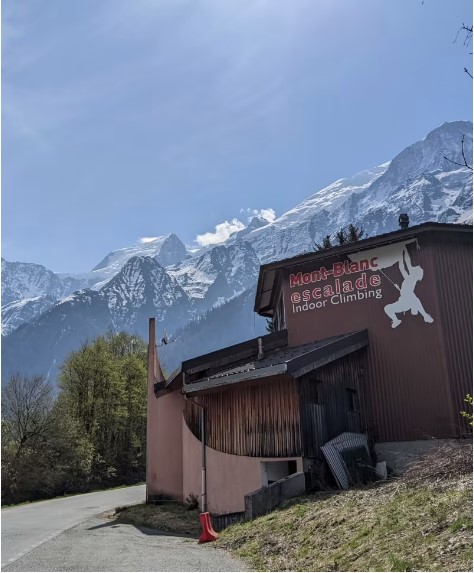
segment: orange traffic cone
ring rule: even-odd
[[[213,541],[218,538],[218,534],[214,530],[212,526],[209,512],[205,512],[200,514],[200,521],[202,529],[202,533],[199,539],[199,543],[203,543]]]

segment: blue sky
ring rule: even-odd
[[[55,271],[86,271],[96,265],[109,251],[135,243],[137,239],[174,232],[187,244],[235,219],[245,223],[252,210],[273,209],[278,216],[330,182],[384,162],[446,120],[472,119],[472,82],[463,71],[471,57],[461,38],[452,43],[462,22],[472,24],[472,2],[468,0],[224,0],[2,0],[2,257],[43,264]]]

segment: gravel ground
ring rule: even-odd
[[[134,526],[115,522],[96,516],[62,533],[31,551],[10,565],[3,567],[2,571],[143,571],[151,572],[158,571],[242,571],[246,568],[241,562],[231,557],[224,551],[215,548],[212,543],[199,545],[195,539],[184,536],[179,537],[144,528],[138,529]]]

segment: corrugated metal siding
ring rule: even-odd
[[[418,238],[420,249],[413,245],[408,247],[412,263],[423,267],[424,277],[416,286],[415,292],[426,310],[434,319],[433,324],[427,324],[420,315],[412,316],[408,310],[399,326],[393,329],[384,308],[399,296],[391,281],[400,285],[402,275],[396,266],[384,269],[382,299],[373,299],[313,312],[295,313],[291,312],[290,290],[286,279],[285,290],[289,344],[294,346],[323,338],[367,328],[369,333],[369,344],[367,358],[367,407],[371,415],[369,428],[377,441],[401,441],[435,437],[444,438],[454,437],[458,434],[453,425],[453,414],[463,408],[462,399],[465,392],[465,385],[471,354],[470,346],[472,339],[470,332],[472,312],[469,305],[472,295],[470,288],[472,281],[464,261],[471,256],[472,248],[466,242],[472,239],[468,234],[457,233],[438,235],[434,233],[423,233]],[[446,292],[450,284],[449,302],[441,300],[441,292]],[[455,273],[464,285],[450,285]],[[312,272],[313,266],[302,266],[297,271]],[[320,263],[332,266],[334,257]],[[457,379],[451,386],[446,381]],[[286,269],[287,276],[294,271]],[[465,303],[455,302],[463,298]]]
[[[434,324],[426,324],[420,315],[414,317],[408,316],[397,329],[381,328],[376,324],[370,335],[368,357],[368,379],[369,397],[374,423],[373,433],[375,441],[393,441],[451,437],[451,413],[446,382],[447,373],[445,357],[441,341],[442,323],[439,313],[436,294],[433,263],[428,249],[424,248],[417,263],[422,265],[426,277],[416,289],[426,311],[432,315],[434,320]]]
[[[432,325],[431,330],[424,335],[415,333],[399,339],[396,344],[391,344],[388,336],[372,336],[368,354],[368,391],[374,424],[374,438],[378,441],[393,441],[450,437],[450,411],[445,383],[446,371],[444,357],[439,344],[437,331],[441,327]]]
[[[362,350],[354,353],[303,377],[298,380],[300,393],[301,427],[303,450],[302,455],[313,458],[321,457],[320,447],[329,440],[346,431],[357,432],[365,431],[366,421],[363,390],[363,377],[366,351]],[[354,390],[356,394],[357,406],[355,411],[350,410],[348,390]]]
[[[346,462],[345,455],[349,454],[351,450],[359,450],[355,456],[365,459],[370,463],[370,454],[368,448],[368,444],[367,435],[354,433],[345,432],[321,448],[324,455],[340,489],[347,489],[354,481],[355,476],[351,475],[351,469]],[[360,449],[362,449],[362,456],[360,456]]]
[[[472,301],[472,243],[466,240],[462,243],[453,241],[445,242],[437,242],[433,251],[433,256],[435,261],[439,307],[443,325],[443,337],[449,380],[449,387],[452,409],[452,428],[455,435],[464,435],[469,428],[458,413],[465,408],[464,398],[467,393],[472,391],[472,331],[473,327],[472,318],[473,314]]]
[[[300,455],[301,447],[299,417],[299,399],[296,382],[292,377],[282,375],[273,377],[265,382],[243,384],[218,392],[198,396],[194,399],[206,409],[206,445],[218,451],[231,454],[260,457],[288,457]],[[185,419],[189,427],[197,438],[201,439],[199,427],[200,423],[200,408],[190,401],[186,401]]]
[[[426,310],[434,319],[434,324],[425,324],[419,315],[396,329],[401,335],[404,326],[405,336],[396,336],[378,327],[371,330],[369,349],[369,384],[375,423],[375,438],[379,441],[393,441],[415,439],[458,437],[461,420],[459,412],[462,407],[462,398],[469,390],[472,378],[472,248],[466,235],[438,238],[433,234],[420,237],[421,250],[411,254],[415,263],[421,265],[424,270],[424,277],[417,287],[416,291]]]

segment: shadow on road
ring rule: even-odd
[[[165,536],[185,538],[195,540],[199,539],[199,534],[190,532],[189,533],[165,531],[138,525],[129,521],[121,519],[112,519],[102,516],[97,517],[106,521],[104,523],[87,528],[88,531],[96,530],[106,528],[117,528],[121,525],[131,525],[144,534],[152,536]]]

